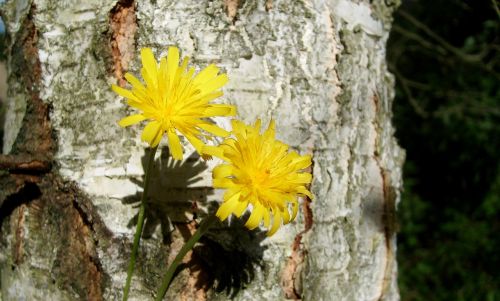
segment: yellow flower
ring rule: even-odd
[[[239,121],[232,120],[234,138],[227,138],[218,146],[205,146],[203,152],[223,159],[226,163],[216,166],[213,171],[213,187],[227,189],[224,195],[224,202],[215,214],[223,221],[232,213],[239,218],[250,205],[253,209],[245,225],[248,229],[253,229],[259,226],[262,220],[268,231],[268,236],[273,235],[282,224],[286,224],[295,219],[298,209],[298,196],[306,196],[313,198],[305,185],[311,182],[312,177],[310,173],[302,170],[311,165],[311,156],[302,156],[293,151],[288,151],[289,146],[275,139],[275,123],[271,121],[268,128],[264,133],[260,135],[261,121],[257,120],[254,126],[249,126]],[[291,216],[289,211],[291,206]],[[273,219],[271,228],[271,218]]]
[[[226,137],[229,133],[206,119],[215,116],[234,116],[236,112],[234,105],[212,104],[211,101],[224,94],[219,90],[228,80],[226,73],[218,75],[219,70],[214,64],[210,65],[193,77],[195,71],[193,67],[187,70],[188,58],[186,56],[179,67],[179,50],[175,47],[169,47],[168,56],[162,58],[158,64],[150,48],[141,49],[142,66],[141,73],[144,84],[131,74],[125,74],[125,78],[132,86],[131,90],[124,89],[116,85],[111,86],[114,92],[128,99],[127,104],[142,112],[122,119],[119,123],[123,128],[145,120],[149,121],[143,131],[141,138],[153,147],[158,145],[165,132],[167,136],[170,150],[174,159],[181,160],[183,156],[183,152],[178,133],[184,135],[200,154],[204,144],[202,138],[211,139],[211,135]]]

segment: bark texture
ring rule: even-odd
[[[391,116],[394,82],[385,63],[385,46],[397,1],[386,0],[362,1],[335,0],[285,1],[271,0],[101,1],[12,0],[0,6],[9,37],[8,80],[9,85],[3,153],[0,158],[0,250],[1,297],[5,300],[119,300],[124,283],[142,187],[144,146],[139,139],[140,127],[123,130],[115,123],[127,113],[126,104],[109,89],[112,83],[124,84],[123,73],[139,74],[138,48],[152,47],[157,56],[165,54],[169,45],[176,45],[200,67],[216,62],[231,78],[222,101],[238,105],[239,117],[246,121],[275,119],[279,138],[301,152],[313,154],[313,200],[304,200],[298,221],[284,227],[273,237],[266,239],[265,232],[245,230],[240,219],[216,226],[189,255],[167,294],[167,300],[397,300],[394,214],[401,186],[401,165],[405,155],[395,142]],[[163,146],[156,161],[145,229],[131,291],[131,300],[151,300],[167,264],[195,229],[199,219],[217,208],[222,192],[212,189],[210,172],[216,161],[202,162],[194,154],[181,163],[172,162]],[[229,122],[220,118],[219,123],[224,126]]]

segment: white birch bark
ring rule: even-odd
[[[110,90],[111,83],[123,83],[122,75],[127,71],[139,76],[138,48],[152,47],[157,56],[166,54],[167,46],[176,45],[199,67],[214,63],[223,68],[230,78],[221,101],[237,105],[240,119],[250,122],[262,117],[265,125],[271,118],[276,119],[278,138],[303,153],[312,153],[314,162],[312,190],[316,197],[312,202],[305,201],[297,220],[267,239],[263,232],[246,230],[233,218],[231,228],[220,224],[186,260],[186,266],[175,279],[167,295],[167,300],[281,300],[301,298],[305,300],[399,300],[396,277],[394,214],[401,186],[401,166],[404,154],[395,141],[391,117],[394,82],[385,62],[385,46],[396,4],[389,1],[310,0],[296,1],[261,0],[107,1],[10,0],[1,7],[9,37],[9,85],[2,164],[1,223],[0,244],[1,297],[5,300],[118,300],[121,296],[134,230],[133,223],[141,188],[145,144],[139,140],[141,126],[123,130],[115,123],[129,111],[122,99]],[[221,200],[221,192],[211,190],[211,169],[216,161],[200,162],[192,156],[180,166],[172,165],[165,152],[157,158],[148,222],[139,253],[140,257],[133,280],[130,300],[151,300],[165,268],[199,220]],[[51,134],[29,134],[43,128]]]

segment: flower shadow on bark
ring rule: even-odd
[[[199,213],[198,204],[204,204],[207,200],[207,196],[213,193],[212,188],[206,187],[190,187],[194,184],[201,180],[200,174],[209,167],[204,162],[199,160],[199,157],[195,152],[184,161],[177,161],[172,159],[168,147],[163,147],[161,151],[160,157],[155,160],[151,172],[151,179],[149,195],[147,199],[146,218],[142,236],[144,238],[151,238],[156,230],[160,226],[162,238],[164,243],[169,243],[171,238],[170,235],[173,230],[173,223],[188,223]],[[122,202],[125,204],[133,205],[138,207],[142,196],[142,192],[138,192],[137,194],[125,197]],[[144,176],[141,180],[132,178],[131,181],[142,187],[144,186]],[[127,225],[131,228],[135,226],[137,222],[137,214]],[[146,153],[142,158],[142,164],[145,169],[147,162]]]
[[[172,244],[174,225],[177,229],[185,242],[192,236],[191,226],[198,215],[206,215],[206,211],[198,208],[204,206],[209,214],[214,214],[220,205],[215,201],[207,204],[207,197],[214,192],[212,187],[201,186],[192,186],[201,180],[200,174],[208,168],[207,164],[201,160],[196,152],[183,161],[172,160],[168,147],[163,147],[152,168],[150,190],[145,213],[146,217],[142,237],[146,239],[151,238],[157,231],[159,225],[162,242],[166,245]],[[249,215],[248,213],[241,218],[232,218],[231,222],[216,223],[194,248],[192,256],[188,255],[189,259],[178,267],[177,275],[187,269],[190,275],[196,275],[196,282],[193,289],[207,291],[212,288],[218,293],[224,293],[232,298],[255,278],[257,269],[264,269],[263,262],[263,253],[265,248],[261,246],[262,240],[266,238],[266,232],[258,229],[251,231],[244,227],[245,222]],[[121,201],[125,204],[139,207],[142,191],[126,197]],[[137,215],[129,221],[128,228],[134,228],[137,222]],[[144,178],[130,180],[143,188]],[[147,151],[142,158],[143,168],[147,163]]]
[[[256,273],[265,269],[263,258],[263,254],[266,248],[260,244],[267,237],[266,232],[258,229],[250,231],[244,225],[246,220],[250,214],[248,213],[241,218],[232,218],[231,222],[220,223],[212,229],[201,239],[199,244],[193,249],[194,259],[183,265],[188,268],[193,272],[200,272],[201,276],[197,280],[195,285],[197,289],[202,289],[206,291],[212,287],[216,293],[222,293],[233,298],[243,289],[247,286],[255,279]],[[213,204],[213,212],[217,211],[218,205]]]

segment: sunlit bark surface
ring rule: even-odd
[[[216,226],[186,258],[165,299],[172,300],[398,300],[395,253],[394,210],[398,202],[404,153],[395,141],[391,117],[394,82],[385,62],[385,46],[397,1],[340,0],[280,1],[207,0],[101,1],[12,0],[0,6],[8,34],[8,86],[0,177],[0,247],[1,299],[7,300],[120,300],[142,188],[144,145],[139,138],[141,127],[119,128],[116,122],[129,113],[126,104],[109,89],[113,82],[125,86],[124,72],[140,75],[139,48],[152,47],[156,55],[165,55],[169,45],[177,45],[199,68],[215,62],[230,76],[221,101],[238,105],[239,117],[245,121],[276,119],[278,137],[300,152],[313,154],[313,200],[303,200],[298,219],[268,239],[263,231],[247,231],[237,219]],[[172,162],[164,143],[156,159],[146,224],[131,292],[131,300],[152,300],[166,267],[203,217],[217,208],[222,193],[211,188],[211,170],[217,161],[201,161],[194,153],[181,163]],[[219,119],[218,124],[228,126],[228,120]]]

